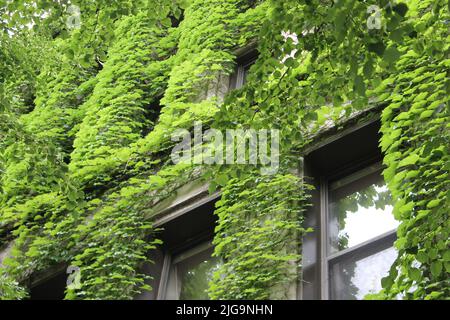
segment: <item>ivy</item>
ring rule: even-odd
[[[158,110],[152,109],[152,105],[163,90],[167,75],[166,59],[169,55],[168,50],[161,46],[160,41],[168,33],[153,27],[144,13],[133,17],[126,18],[119,23],[116,32],[116,41],[109,51],[109,58],[97,77],[97,83],[90,99],[79,108],[85,111],[85,115],[79,127],[73,144],[74,150],[71,155],[71,162],[69,168],[73,177],[83,182],[89,181],[91,187],[107,182],[110,175],[109,171],[114,169],[123,157],[120,153],[122,149],[142,137],[144,129],[148,130],[154,126]],[[102,172],[106,172],[106,177],[102,176]]]
[[[252,0],[128,1],[70,1],[80,9],[81,25],[73,30],[66,23],[71,13],[67,3],[36,0],[31,3],[0,0],[1,45],[0,50],[0,243],[11,249],[0,270],[0,299],[26,298],[26,279],[56,264],[71,264],[81,268],[81,287],[67,287],[66,299],[130,299],[149,288],[149,276],[139,271],[150,251],[160,244],[153,226],[154,206],[191,179],[203,178],[213,190],[220,187],[222,194],[216,211],[219,221],[214,239],[215,255],[223,261],[210,284],[209,294],[212,299],[288,299],[301,273],[301,238],[309,231],[302,226],[310,188],[297,172],[303,148],[322,125],[345,119],[376,104],[382,110],[381,147],[384,153],[384,177],[392,196],[395,218],[401,222],[396,243],[398,257],[387,276],[382,281],[383,291],[367,298],[448,299],[449,247],[449,110],[448,3],[443,0],[407,0],[389,5],[387,1],[256,1]],[[170,136],[178,129],[191,130],[196,120],[216,129],[280,129],[280,169],[274,176],[262,176],[257,167],[243,165],[208,167],[171,163],[170,154],[174,144]],[[260,56],[251,68],[245,86],[224,96],[224,85],[235,66],[235,49],[255,42]],[[379,5],[382,17],[380,28],[368,29],[368,5]]]
[[[430,57],[409,51],[398,63],[398,67],[410,70],[409,75],[403,75],[401,79],[394,79],[395,86],[392,91],[396,99],[383,111],[382,128],[383,137],[381,142],[386,155],[384,161],[386,168],[384,175],[395,201],[394,215],[402,222],[398,230],[398,239],[395,246],[398,251],[399,257],[391,269],[390,275],[384,280],[384,288],[388,296],[402,295],[409,298],[422,299],[442,298],[448,296],[448,273],[444,271],[445,257],[449,250],[449,203],[448,190],[450,185],[448,171],[449,157],[448,146],[450,137],[448,127],[449,118],[448,111],[448,93],[446,80],[438,75],[448,73],[449,59],[430,64]],[[417,71],[430,75],[419,82],[415,82]],[[393,130],[398,130],[399,139],[392,139]]]
[[[219,220],[214,241],[215,247],[214,255],[221,258],[223,262],[215,273],[210,288],[210,298],[231,299],[284,299],[289,298],[286,293],[291,285],[297,280],[300,267],[301,256],[298,251],[301,245],[301,240],[307,231],[302,226],[304,212],[308,206],[308,198],[307,193],[310,187],[304,184],[298,177],[288,174],[278,174],[272,177],[257,177],[253,175],[244,179],[232,179],[222,190],[222,198],[216,203]]]

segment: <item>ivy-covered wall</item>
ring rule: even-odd
[[[449,168],[449,6],[445,0],[365,1],[187,0],[141,1],[72,1],[80,10],[79,23],[75,29],[65,23],[74,12],[64,5],[38,0],[35,6],[26,6],[23,1],[5,2],[0,14],[1,35],[0,140],[0,247],[9,247],[0,269],[0,299],[24,298],[27,294],[26,283],[30,276],[62,262],[81,267],[81,287],[67,287],[66,299],[130,299],[149,288],[139,267],[148,259],[147,252],[159,244],[152,225],[155,205],[188,181],[200,177],[223,194],[216,211],[219,220],[214,241],[216,255],[224,260],[209,286],[211,299],[291,299],[292,286],[301,274],[301,236],[307,232],[302,225],[309,189],[297,172],[302,149],[313,132],[328,120],[345,118],[376,103],[383,107],[380,145],[384,153],[384,176],[395,201],[394,215],[401,223],[396,244],[398,258],[383,282],[383,291],[370,298],[449,299]],[[175,143],[170,138],[177,129],[191,129],[198,120],[206,127],[221,129],[280,129],[280,167],[277,173],[266,177],[253,165],[203,166],[171,162],[170,153]],[[223,96],[223,84],[235,68],[236,50],[256,41],[259,55],[243,87]],[[371,4],[380,7],[380,28],[370,28],[367,9]]]

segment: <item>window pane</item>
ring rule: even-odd
[[[250,67],[251,69],[252,64],[248,64],[250,65],[245,66],[243,72],[243,83],[244,85],[247,81],[247,78],[249,73]]]
[[[345,186],[337,188],[331,192],[329,231],[329,253],[334,253],[361,243],[389,231],[396,229],[399,222],[395,220],[392,213],[391,196],[380,175],[377,173],[350,183]]]
[[[343,300],[348,300],[363,299],[366,294],[379,292],[381,289],[381,279],[386,276],[397,255],[395,249],[391,247],[368,257],[358,260],[351,258],[342,262],[337,263],[330,265],[330,293],[332,299]]]
[[[178,276],[180,280],[181,290],[179,300],[208,300],[208,295],[207,291],[209,287],[209,283],[215,270],[216,270],[219,265],[217,258],[211,257],[211,251],[207,251],[202,253],[177,264],[178,271]]]

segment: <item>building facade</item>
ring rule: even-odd
[[[298,154],[298,174],[315,187],[311,194],[311,206],[306,213],[305,226],[314,230],[302,239],[303,246],[298,250],[302,253],[301,273],[289,287],[275,288],[274,297],[286,299],[363,299],[366,294],[375,293],[381,289],[380,281],[387,273],[396,256],[393,244],[396,238],[396,228],[398,224],[393,218],[391,199],[382,177],[382,154],[379,146],[380,134],[380,107],[372,106],[339,122],[330,121],[311,137],[310,142]],[[190,182],[180,188],[170,197],[155,205],[154,226],[159,229],[158,236],[164,243],[155,250],[151,250],[148,254],[153,263],[147,263],[141,268],[154,279],[148,281],[154,290],[135,296],[140,300],[185,300],[208,299],[208,286],[213,273],[221,262],[217,257],[213,257],[213,241],[217,218],[214,213],[216,203],[221,197],[220,191],[211,194],[204,182],[199,179]],[[68,276],[67,264],[63,264],[32,276],[29,281],[32,299],[63,299]],[[224,95],[230,90],[241,87],[245,82],[247,73],[257,55],[253,45],[236,52],[239,56],[237,67],[231,77],[223,77],[208,94]],[[2,254],[7,255],[8,247]]]

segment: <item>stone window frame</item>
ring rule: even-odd
[[[234,73],[230,77],[230,82],[229,86],[230,90],[242,88],[245,83],[245,79],[251,66],[255,63],[258,57],[258,53],[256,49],[256,44],[251,44],[246,47],[236,51],[235,53],[237,57],[236,63],[236,67]]]

